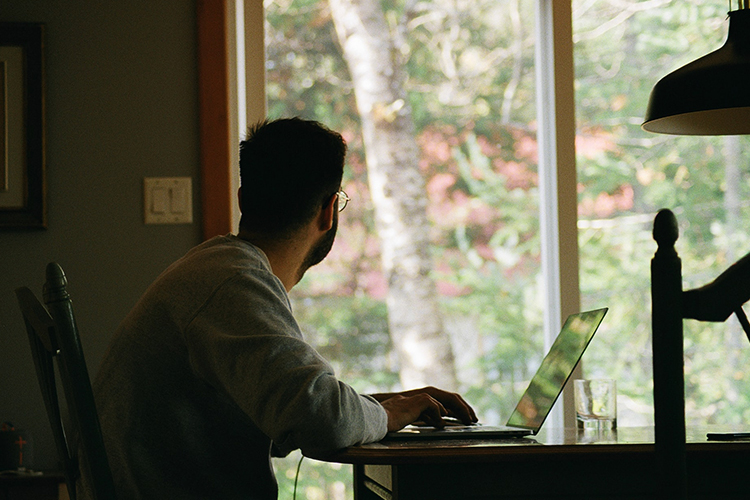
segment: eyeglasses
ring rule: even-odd
[[[351,199],[343,190],[341,190],[337,193],[338,199],[338,211],[340,212],[344,210]]]

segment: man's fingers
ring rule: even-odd
[[[477,415],[472,407],[464,400],[462,396],[456,393],[444,391],[434,387],[426,387],[420,390],[428,394],[435,399],[441,402],[449,411],[448,415],[453,416],[465,423],[474,423],[478,421]]]
[[[445,421],[443,420],[443,416],[447,416],[449,413],[445,407],[437,400],[426,394],[427,397],[425,401],[426,407],[421,411],[420,418],[430,425],[441,428],[445,426]]]
[[[397,430],[421,418],[429,425],[441,427],[446,425],[441,416],[449,414],[447,409],[437,400],[425,393],[405,396],[395,396],[381,402],[388,416],[388,427],[389,431]]]
[[[441,404],[445,411],[440,414],[454,417],[466,424],[474,423],[478,421],[477,415],[472,407],[459,394],[442,390],[432,386],[428,386],[420,389],[409,390],[398,393],[393,393],[377,394],[371,395],[382,404],[389,405],[392,403],[385,403],[393,397],[405,398],[409,398],[421,395],[428,395]]]

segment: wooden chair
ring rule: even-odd
[[[39,302],[32,291],[26,287],[18,288],[16,294],[25,323],[36,368],[37,375],[71,500],[76,500],[76,482],[80,475],[79,457],[89,474],[95,499],[116,499],[113,480],[104,446],[92,390],[70,298],[66,290],[67,280],[61,267],[55,263],[49,263],[46,269],[46,282],[44,286],[44,299],[46,307]],[[55,358],[58,366],[59,376],[63,387],[67,409],[70,415],[69,430],[63,422],[53,366]],[[77,456],[79,448],[82,452],[82,457]]]
[[[675,244],[679,235],[677,219],[669,209],[663,209],[656,215],[653,228],[653,237],[659,246],[651,262],[653,388],[654,402],[655,448],[660,474],[662,494],[664,498],[686,498],[687,493],[685,409],[684,388],[683,319],[692,319],[701,321],[724,322],[734,312],[750,340],[750,324],[741,306],[750,299],[750,254],[737,261],[712,282],[700,288],[683,291],[681,261],[675,249]]]

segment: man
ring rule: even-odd
[[[337,380],[330,365],[305,341],[293,316],[287,294],[309,268],[323,260],[331,248],[336,232],[339,208],[345,206],[345,195],[340,189],[347,146],[340,135],[317,123],[294,118],[262,123],[253,128],[241,146],[240,234],[213,238],[188,252],[155,281],[120,326],[98,372],[94,387],[107,452],[120,498],[249,498],[276,499],[277,488],[270,459],[271,453],[286,454],[299,447],[307,455],[321,455],[347,446],[380,440],[387,434],[420,418],[439,427],[447,414],[468,422],[477,421],[472,408],[458,395],[430,388],[396,394],[358,395],[351,387]]]

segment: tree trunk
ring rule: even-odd
[[[436,287],[430,275],[431,264],[425,183],[418,166],[419,151],[415,140],[413,119],[404,88],[405,76],[379,2],[370,0],[329,0],[332,16],[353,81],[364,141],[369,183],[375,209],[376,225],[381,246],[383,269],[388,281],[387,301],[390,333],[399,357],[401,382],[405,388],[426,385],[435,385],[454,390],[457,386],[454,359],[449,338],[444,329],[438,303]]]

